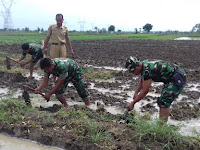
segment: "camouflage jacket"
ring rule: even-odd
[[[142,70],[141,75],[143,80],[146,80],[151,79],[156,82],[162,82],[167,83],[172,80],[173,76],[173,75],[178,67],[177,65],[171,63],[167,63],[160,61],[162,60],[158,60],[154,62],[147,61],[143,61],[142,64]]]
[[[36,44],[32,44],[34,43],[30,44],[29,43],[30,48],[31,48],[29,52],[28,53],[28,54],[32,55],[32,59],[41,58],[43,57],[42,51],[43,49],[42,45]],[[22,52],[24,53],[22,53],[22,58],[25,58],[27,53]]]
[[[54,58],[56,59],[52,59],[54,64],[54,68],[51,74],[52,74],[58,77],[59,78],[68,78],[72,77],[78,73],[76,72],[82,73],[82,68],[79,67],[78,63],[73,60],[66,58]],[[49,73],[45,72],[44,71],[44,76],[47,77],[51,76],[50,75]]]

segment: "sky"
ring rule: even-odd
[[[32,30],[36,30],[38,27],[47,30],[49,25],[56,24],[55,15],[59,13],[62,13],[64,17],[64,25],[68,27],[68,30],[73,30],[82,31],[93,30],[96,26],[100,29],[104,28],[108,29],[109,25],[114,25],[116,30],[129,31],[133,31],[140,28],[142,29],[145,24],[149,23],[153,26],[152,31],[166,31],[170,30],[175,31],[175,30],[182,31],[191,31],[194,26],[200,22],[200,14],[199,12],[200,0],[14,0],[12,5],[10,9],[11,15],[12,20],[14,28],[23,28],[27,27]],[[3,1],[7,8],[12,0],[1,0],[0,3],[0,9],[4,14],[5,10],[2,4]],[[0,19],[0,27],[2,30],[4,23],[4,18],[1,12]]]

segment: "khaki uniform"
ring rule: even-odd
[[[62,25],[59,29],[57,26],[57,24],[53,25],[49,26],[49,27],[48,31],[47,36],[51,37],[50,55],[51,60],[52,59],[55,58],[59,58],[63,57],[66,58],[66,40],[69,40],[69,36],[67,27],[63,26]]]

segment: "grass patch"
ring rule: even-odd
[[[11,99],[7,100],[3,100],[1,103],[0,101],[0,118],[1,122],[6,123],[4,124],[9,124],[13,123],[17,121],[22,121],[24,117],[27,113],[28,112],[32,111],[32,108],[27,106],[26,105],[23,101],[19,100]]]
[[[162,125],[163,123],[160,119],[154,120],[144,119],[144,117],[138,115],[138,114],[134,112],[133,114],[135,114],[133,116],[131,115],[128,116],[129,124],[131,126],[133,126],[135,131],[136,131],[135,134],[134,138],[138,140],[138,147],[141,148],[149,148],[155,145],[161,145],[162,149],[168,149],[166,150],[177,149],[185,149],[183,150],[194,149],[197,145],[195,144],[198,144],[198,148],[200,145],[200,139],[196,137],[187,137],[183,136],[178,132],[180,128],[181,127],[177,127],[166,124]]]
[[[1,125],[2,123],[6,125],[15,124],[19,124],[22,122],[29,122],[29,125],[30,123],[32,127],[40,127],[42,131],[43,130],[50,128],[54,128],[52,132],[60,131],[63,133],[71,135],[75,140],[79,139],[84,140],[91,142],[97,142],[108,141],[112,138],[109,137],[109,131],[107,127],[105,125],[101,124],[90,118],[89,118],[87,114],[88,112],[83,109],[79,110],[74,109],[76,108],[71,108],[66,113],[65,108],[60,109],[58,112],[54,113],[50,113],[42,111],[40,111],[36,108],[34,108],[27,106],[23,100],[11,99],[8,100],[4,100],[0,102],[0,120]]]

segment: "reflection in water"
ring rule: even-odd
[[[24,140],[11,137],[1,134],[0,135],[0,150],[63,150],[59,148],[52,147],[41,145],[38,144],[38,143],[27,140]]]

